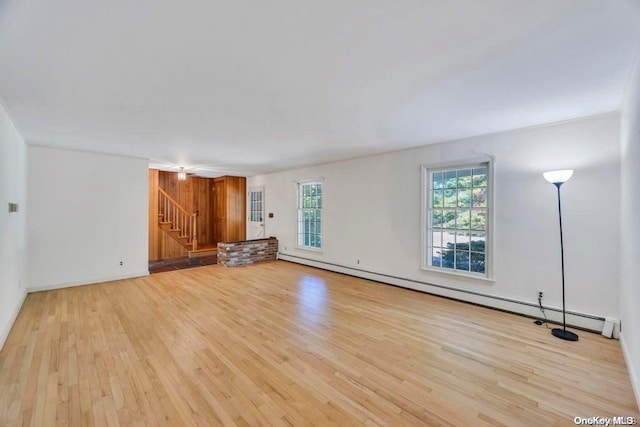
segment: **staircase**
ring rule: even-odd
[[[181,206],[168,194],[163,189],[158,188],[158,219],[160,228],[176,241],[190,253],[198,250],[197,231],[197,213],[192,213],[188,212]]]

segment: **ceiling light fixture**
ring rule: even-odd
[[[177,179],[180,181],[185,181],[187,177],[187,173],[184,171],[184,167],[180,167],[180,171],[177,174]]]

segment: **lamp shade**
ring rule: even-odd
[[[569,180],[573,174],[573,170],[558,170],[552,171],[542,173],[544,177],[549,183],[556,184],[561,184]]]

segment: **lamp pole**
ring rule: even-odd
[[[560,237],[561,259],[562,287],[562,302],[563,324],[563,329],[555,328],[551,331],[554,336],[561,339],[571,341],[578,341],[578,335],[570,331],[566,331],[566,315],[565,292],[565,277],[563,235],[562,218],[561,201],[560,186],[571,177],[573,171],[565,170],[563,171],[558,171],[548,172],[544,174],[545,179],[556,186],[557,190]]]

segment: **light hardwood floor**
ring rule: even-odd
[[[544,326],[533,325],[531,319],[280,261],[244,267],[228,268],[213,266],[164,273],[137,279],[29,294],[0,357],[0,425],[72,425],[284,425],[396,425],[527,426],[573,425],[574,416],[639,416],[618,341],[581,331],[578,343],[556,340]]]

